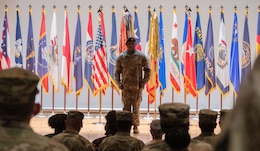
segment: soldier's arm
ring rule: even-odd
[[[150,66],[149,61],[147,57],[144,57],[143,63],[142,67],[143,65],[144,76],[143,80],[143,84],[147,83],[150,77],[150,71],[151,73],[150,68]]]
[[[118,57],[116,61],[116,66],[114,74],[114,76],[116,83],[119,88],[123,88],[122,87],[120,76],[122,72],[122,68],[120,58]]]

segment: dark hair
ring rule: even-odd
[[[65,127],[65,121],[67,117],[67,115],[65,114],[56,114],[52,116],[48,119],[48,123],[51,128],[63,129],[64,131]]]
[[[132,124],[132,121],[118,121],[116,122],[118,131],[126,132],[130,132]]]
[[[217,124],[215,123],[207,124],[209,123],[203,123],[199,122],[199,126],[202,132],[214,132],[214,128],[215,129]]]
[[[109,134],[113,135],[117,132],[116,119],[116,111],[114,110],[110,111],[109,111],[106,116],[105,119],[106,117],[106,125],[105,129],[106,131],[105,135],[111,135]]]
[[[187,129],[185,128],[181,128],[177,127],[179,128],[173,128],[169,129],[165,135],[165,142],[166,140],[167,144],[169,144],[171,148],[176,149],[183,149],[187,147],[188,147],[189,144],[191,139],[190,138],[190,134],[189,134]]]

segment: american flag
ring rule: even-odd
[[[7,16],[7,9],[8,11],[7,7],[5,10],[5,14],[3,26],[2,35],[2,40],[1,49],[2,49],[0,53],[1,59],[1,70],[3,69],[10,68],[11,60],[9,56],[10,54],[10,39],[9,28]]]
[[[104,36],[102,33],[101,25],[99,23],[96,39],[96,43],[95,47],[94,58],[92,68],[92,77],[94,85],[94,95],[96,95],[100,90],[104,90],[108,85],[108,74],[106,57],[105,44]]]

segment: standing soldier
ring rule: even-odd
[[[122,98],[123,110],[126,111],[132,111],[133,115],[134,134],[138,134],[139,132],[138,127],[140,124],[139,117],[139,113],[140,105],[142,98],[142,93],[144,86],[148,81],[150,76],[150,71],[149,62],[147,58],[142,52],[135,50],[135,38],[131,37],[126,41],[127,49],[127,50],[121,53],[118,57],[116,61],[115,78],[115,82],[116,80],[117,84],[122,91]],[[143,77],[143,73],[144,71],[144,75]]]

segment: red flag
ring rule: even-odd
[[[120,26],[120,33],[119,48],[119,53],[120,53],[126,50],[128,48],[126,47],[127,35],[126,27],[125,18],[127,16],[123,15],[122,18]]]
[[[188,27],[187,40],[185,52],[185,62],[184,67],[185,65],[184,81],[186,90],[194,97],[198,96],[197,95],[196,86],[196,76],[195,59],[193,47],[192,36],[191,19],[189,16],[188,21]]]
[[[63,47],[62,60],[62,67],[61,71],[62,85],[64,85],[66,89],[66,93],[68,93],[72,91],[71,86],[71,73],[70,66],[71,62],[70,45],[70,39],[68,23],[68,12],[66,8],[65,10],[64,27]]]

